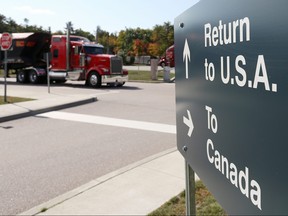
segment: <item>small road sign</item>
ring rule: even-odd
[[[9,50],[11,48],[12,44],[12,35],[9,33],[3,33],[1,37],[1,50],[6,51],[4,50]]]

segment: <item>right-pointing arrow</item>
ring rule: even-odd
[[[184,115],[183,118],[183,123],[187,125],[189,128],[187,135],[190,137],[191,137],[194,127],[194,126],[191,115],[189,110],[187,110],[188,117],[187,119]]]

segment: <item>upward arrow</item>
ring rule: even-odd
[[[188,79],[188,70],[189,72],[188,67],[188,59],[190,62],[190,50],[187,39],[186,38],[183,52],[183,61],[187,62],[186,63],[186,79]]]

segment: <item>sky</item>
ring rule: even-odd
[[[64,31],[67,22],[71,21],[74,29],[80,29],[94,34],[98,25],[103,30],[113,33],[117,33],[128,28],[133,28],[152,29],[156,25],[163,25],[165,21],[174,24],[174,19],[195,4],[199,0],[147,0],[143,1],[137,0],[74,0],[17,0],[6,0],[0,9],[0,14],[12,19],[18,24],[25,24],[24,19],[28,19],[28,24],[33,25],[42,26],[45,30],[51,27],[51,31],[55,32],[59,30]]]

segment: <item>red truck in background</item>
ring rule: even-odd
[[[86,38],[73,35],[52,35],[48,33],[15,33],[17,34],[12,34],[13,38],[12,46],[13,50],[8,52],[7,65],[8,69],[15,69],[16,71],[17,82],[23,83],[25,82],[36,83],[47,79],[47,58],[45,58],[45,53],[49,53],[49,58],[48,62],[49,68],[49,77],[51,81],[60,82],[64,82],[67,80],[85,80],[87,85],[94,87],[99,87],[103,84],[122,86],[128,81],[128,71],[123,68],[122,58],[115,55],[104,54],[104,47],[101,45],[92,43]],[[3,65],[3,52],[0,53],[0,64]]]
[[[170,46],[170,47],[166,49],[165,54],[165,55],[161,57],[159,61],[159,65],[163,67],[164,68],[166,66],[175,67],[174,52],[174,45]]]

